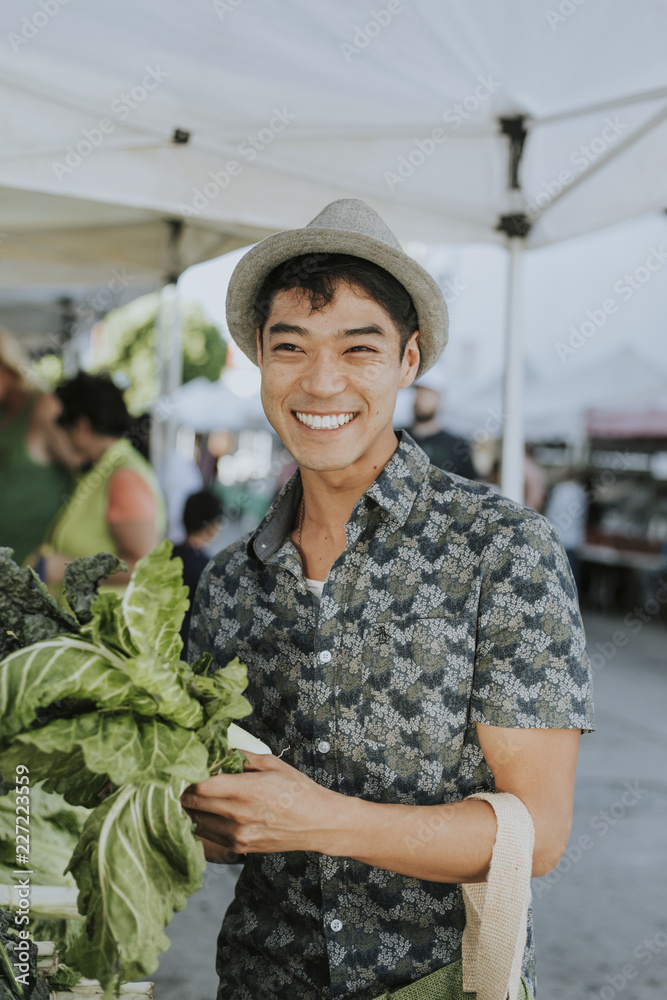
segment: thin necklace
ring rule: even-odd
[[[301,546],[303,522],[305,509],[305,498],[302,494],[299,511],[298,530],[298,537],[297,548],[303,565],[304,562],[302,550]]]

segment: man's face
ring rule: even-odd
[[[419,365],[418,332],[412,334],[403,358],[399,362],[400,340],[398,329],[383,308],[359,289],[340,283],[333,301],[323,309],[311,312],[309,299],[296,291],[277,292],[264,327],[263,352],[258,332],[258,355],[262,375],[261,398],[268,420],[299,465],[318,472],[346,469],[362,458],[371,459],[376,452],[386,450],[390,440],[396,444],[392,420],[398,389],[412,383]]]

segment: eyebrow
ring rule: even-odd
[[[282,322],[279,322],[272,325],[269,329],[269,337],[282,334],[297,334],[304,337],[309,337],[311,334],[308,329],[295,325]],[[376,335],[385,336],[385,332],[376,323],[365,326],[338,331],[337,337],[350,337],[370,335]]]

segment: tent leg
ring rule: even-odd
[[[168,458],[175,453],[178,418],[173,401],[175,393],[182,381],[182,327],[177,286],[171,282],[162,288],[156,323],[156,360],[158,387],[158,402],[153,412],[153,422],[151,444],[151,460],[162,486],[167,504],[177,485],[169,481],[171,475]]]
[[[505,364],[503,394],[503,422],[501,492],[506,496],[521,503],[524,503],[524,455],[525,443],[524,420],[524,347],[519,311],[522,252],[522,241],[520,237],[512,237],[509,241],[509,264],[505,340]]]

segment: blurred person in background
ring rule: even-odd
[[[525,505],[542,514],[547,494],[547,481],[545,473],[533,456],[533,448],[527,447],[525,451],[524,462],[524,481]]]
[[[577,588],[580,592],[581,562],[581,549],[585,541],[588,507],[588,497],[585,488],[574,475],[554,485],[550,494],[544,513],[556,530],[561,540],[570,564]]]
[[[540,513],[543,511],[545,501],[547,493],[547,479],[543,470],[533,457],[527,448],[524,453],[524,505]],[[499,454],[494,460],[485,482],[501,493],[502,471],[502,462]]]
[[[199,579],[210,558],[205,549],[215,539],[220,530],[223,508],[221,501],[211,491],[203,490],[188,496],[183,511],[183,520],[186,536],[182,543],[174,546],[171,556],[180,558],[183,563],[183,581],[189,590],[190,606],[184,618],[181,629],[181,636],[186,650],[188,638],[192,604]]]
[[[28,376],[29,362],[17,340],[4,330],[0,331],[0,545],[13,548],[15,560],[20,564],[41,543],[51,522],[65,499],[71,492],[73,480],[71,471],[81,464],[81,457],[74,449],[64,431],[54,422],[61,406],[52,394],[41,392]]]
[[[109,578],[104,585],[122,589],[127,583],[136,562],[155,547],[164,533],[166,526],[165,508],[156,478],[149,464],[125,436],[132,430],[134,422],[125,405],[122,392],[107,376],[95,376],[81,372],[76,377],[58,387],[55,394],[61,409],[57,420],[86,467],[68,501],[61,509],[44,544],[30,562],[55,595],[60,597],[66,563],[75,558],[103,552],[113,553],[126,562],[128,569]]]
[[[430,370],[415,383],[414,422],[410,429],[410,433],[427,455],[433,465],[445,471],[473,480],[478,478],[474,465],[469,443],[463,438],[448,432],[441,427],[439,414],[443,401],[444,384],[440,375],[437,371]]]

